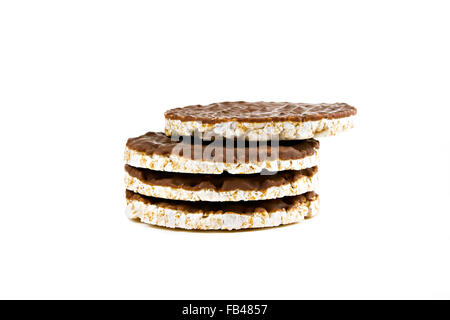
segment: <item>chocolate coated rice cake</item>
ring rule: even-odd
[[[185,135],[189,136],[196,135],[205,140],[209,140],[219,136],[229,139],[236,138],[244,138],[248,140],[270,140],[274,139],[285,140],[296,140],[317,137],[331,136],[353,127],[353,119],[357,112],[356,108],[344,103],[324,103],[316,104],[281,102],[253,102],[237,101],[231,102],[214,103],[207,105],[194,105],[181,108],[175,108],[165,112],[166,126],[165,131],[167,135]]]
[[[147,196],[169,199],[191,201],[244,201],[272,199],[298,195],[310,191],[317,190],[318,180],[317,167],[294,171],[269,172],[265,175],[260,174],[234,175],[225,173],[218,175],[177,173],[149,170],[125,165],[125,184],[127,189]]]
[[[128,139],[125,150],[125,162],[132,166],[161,171],[210,174],[220,174],[224,172],[235,174],[246,174],[257,173],[265,171],[300,170],[316,166],[319,160],[319,142],[313,139],[294,141],[249,142],[233,140],[199,141],[184,137],[181,141],[175,141],[162,133],[154,132],[149,132],[144,135]]]
[[[129,218],[136,219],[149,224],[173,228],[208,230],[235,230],[240,229],[270,227],[303,221],[316,215],[319,210],[319,196],[312,191],[301,195],[270,200],[235,202],[197,202],[170,200],[145,196],[126,190],[127,207],[126,211]]]

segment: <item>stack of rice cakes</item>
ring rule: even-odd
[[[206,106],[198,105],[172,109],[165,113],[166,123],[165,133],[149,132],[139,137],[128,139],[125,152],[125,177],[127,206],[126,211],[129,217],[149,224],[172,228],[211,230],[231,230],[270,227],[303,221],[316,215],[319,210],[319,197],[317,193],[318,178],[319,142],[312,137],[330,136],[353,127],[353,119],[356,114],[356,109],[344,103],[319,104],[259,102],[252,103],[239,101],[210,104]]]

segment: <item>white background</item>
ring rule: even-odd
[[[450,298],[450,168],[449,117],[450,59],[448,1],[222,1],[2,1],[0,5],[0,97],[1,117],[0,298],[217,298],[232,299],[251,298]],[[359,108],[357,128],[336,137],[321,139],[321,215],[305,224],[253,232],[215,233],[172,231],[131,222],[124,216],[123,149],[127,138],[164,127],[163,114],[168,108],[230,100],[314,102],[346,102]]]

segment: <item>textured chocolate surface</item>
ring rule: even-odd
[[[308,192],[301,195],[269,200],[230,202],[196,202],[173,200],[168,200],[160,198],[148,197],[126,190],[126,199],[131,200],[140,201],[148,204],[152,204],[158,206],[186,212],[203,212],[207,214],[217,214],[227,212],[242,214],[249,214],[257,212],[271,212],[279,210],[292,208],[298,204],[317,199],[317,194],[313,192]]]
[[[219,140],[210,142],[206,141],[202,141],[200,147],[194,147],[193,143],[193,139],[186,141],[182,140],[179,142],[173,141],[163,133],[159,132],[149,132],[144,135],[134,138],[128,139],[126,146],[132,150],[144,153],[150,156],[155,155],[167,156],[174,155],[196,160],[204,160],[217,162],[244,163],[255,161],[267,160],[260,157],[270,157],[278,155],[277,159],[284,160],[295,160],[314,155],[319,148],[319,142],[314,139],[286,141],[280,141],[278,146],[271,146],[269,141],[265,149],[258,146],[253,143],[245,142],[245,146],[240,146],[236,141],[232,141],[233,147],[229,151],[226,147],[226,140]],[[223,146],[222,152],[217,152],[218,148],[211,148],[214,146]],[[256,159],[251,159],[250,155],[255,155]]]
[[[248,122],[291,121],[298,122],[311,121],[325,119],[334,119],[352,116],[357,113],[356,108],[344,103],[336,103],[328,104],[326,103],[316,104],[281,102],[252,102],[239,101],[235,102],[229,102],[215,103],[207,105],[194,105],[181,108],[175,108],[165,112],[165,119],[188,121],[200,121],[206,123],[213,123],[229,121]]]
[[[175,188],[179,188],[196,191],[204,189],[211,189],[219,192],[224,191],[242,190],[249,191],[264,191],[271,187],[292,183],[298,180],[304,176],[310,177],[317,173],[318,169],[317,167],[310,168],[298,171],[281,171],[271,175],[252,174],[244,175],[235,175],[226,173],[218,175],[214,174],[198,174],[176,173],[137,168],[125,164],[125,171],[131,176],[136,178],[145,183],[150,185],[165,186]]]

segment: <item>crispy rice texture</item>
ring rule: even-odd
[[[126,164],[137,167],[160,171],[165,171],[187,173],[216,174],[220,174],[226,172],[233,174],[247,174],[260,173],[265,170],[273,172],[287,170],[300,170],[317,166],[319,162],[319,150],[315,150],[315,154],[301,159],[289,160],[279,160],[243,163],[230,163],[207,161],[189,159],[175,155],[165,156],[155,155],[150,155],[130,149],[126,146],[124,157]]]
[[[166,119],[165,133],[169,136],[175,135],[190,136],[195,135],[200,136],[205,140],[210,140],[214,137],[220,136],[228,139],[239,138],[244,138],[250,140],[271,140],[275,139],[286,140],[298,140],[321,137],[332,136],[354,127],[354,116],[349,117],[333,119],[325,119],[313,121],[297,122],[289,121],[273,122],[250,122],[228,121],[213,123],[203,123],[200,121],[186,121]]]
[[[192,201],[212,201],[216,202],[233,201],[265,200],[298,195],[311,191],[317,190],[318,184],[318,175],[317,173],[310,177],[304,176],[293,182],[284,184],[280,186],[274,186],[265,190],[257,191],[242,190],[222,191],[217,191],[212,189],[190,190],[179,188],[175,188],[168,186],[162,186],[147,184],[125,172],[125,184],[127,189],[140,194],[152,197],[177,200]]]
[[[165,207],[160,207],[150,203],[146,203],[136,200],[127,200],[126,214],[131,219],[138,219],[143,223],[170,228],[176,228],[192,230],[239,230],[243,229],[272,227],[300,222],[313,217],[319,213],[319,199],[317,196],[316,200],[300,203],[295,206],[288,209],[284,209],[271,212],[256,212],[252,214],[223,213],[213,214],[206,214],[202,212],[194,213],[190,213]]]

